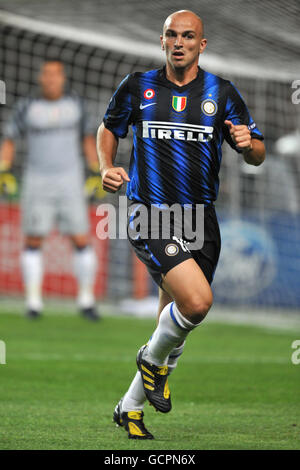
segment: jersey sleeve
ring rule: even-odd
[[[105,127],[118,137],[125,138],[128,132],[128,129],[131,122],[132,110],[132,104],[131,95],[129,91],[129,85],[130,75],[127,75],[120,84],[110,101],[103,120]]]
[[[225,112],[224,120],[229,120],[235,125],[246,125],[250,131],[252,138],[260,140],[264,140],[263,134],[259,130],[250,114],[246,105],[242,97],[239,92],[231,82],[229,82]],[[236,146],[231,137],[228,127],[224,124],[223,127],[223,131],[224,137],[231,147],[239,153],[243,152]]]
[[[26,131],[26,110],[28,103],[28,99],[19,99],[16,103],[10,115],[8,120],[4,126],[3,135],[4,138],[14,140],[23,137]]]

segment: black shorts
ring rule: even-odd
[[[201,269],[209,283],[212,283],[220,252],[221,242],[219,226],[214,206],[211,205],[204,208],[204,237],[202,249],[193,249],[189,250],[188,240],[184,235],[180,238],[171,236],[167,239],[161,236],[157,239],[150,236],[150,218],[149,221],[149,230],[148,237],[132,237],[128,228],[130,224],[134,224],[134,220],[140,215],[138,210],[134,211],[130,209],[140,203],[134,201],[129,201],[128,214],[128,225],[127,223],[128,238],[137,256],[147,267],[150,274],[158,286],[161,287],[162,281],[162,274],[165,274],[177,265],[188,259],[193,258]]]

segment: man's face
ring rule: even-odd
[[[55,100],[59,98],[63,95],[65,82],[66,78],[65,77],[64,68],[62,63],[53,61],[54,62],[46,62],[42,67],[39,77],[39,83],[41,87],[43,95],[47,98]]]
[[[203,52],[206,46],[206,39],[202,38],[203,33],[202,24],[199,18],[195,15],[186,11],[185,13],[177,13],[167,18],[164,26],[163,35],[160,37],[162,48],[166,53],[167,62],[175,69],[182,69],[189,68],[191,65],[198,64],[199,55]]]

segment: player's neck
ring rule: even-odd
[[[194,64],[189,68],[183,68],[177,69],[173,68],[170,64],[166,63],[166,78],[173,83],[178,86],[183,86],[189,83],[195,79],[197,77],[198,73],[198,64]]]
[[[45,100],[52,101],[56,101],[60,100],[63,96],[63,93],[59,92],[60,93],[48,93],[42,90],[42,96]]]

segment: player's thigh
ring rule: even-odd
[[[193,258],[191,253],[184,244],[173,240],[151,239],[129,239],[135,251],[135,252],[140,259],[147,267],[150,274],[159,287],[163,289],[167,295],[162,294],[160,289],[159,314],[164,306],[172,300],[175,300],[178,307],[183,314],[193,322],[198,323],[203,319],[210,307],[212,302],[212,293],[209,283],[200,267]]]
[[[84,197],[81,193],[75,194],[73,193],[69,195],[61,195],[58,201],[58,207],[57,222],[59,230],[62,233],[74,237],[78,236],[76,241],[80,242],[79,237],[85,236],[89,233],[89,229],[88,210],[86,201]]]
[[[55,214],[56,210],[54,202],[40,194],[28,193],[23,197],[21,205],[22,217],[22,229],[24,234],[29,237],[43,237],[47,236],[53,227],[55,220]]]
[[[211,306],[213,301],[213,295],[210,285],[201,269],[194,259],[190,258],[177,265],[165,274],[162,276],[163,280],[162,287],[175,301],[177,306],[182,313],[193,322],[197,322],[204,318]]]

